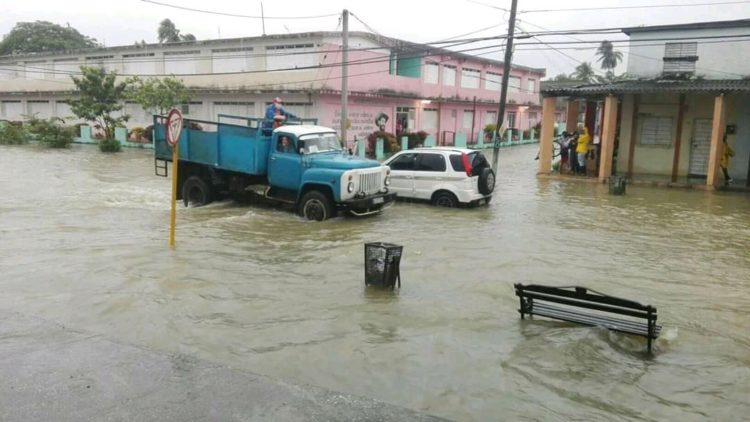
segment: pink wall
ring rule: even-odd
[[[495,65],[488,65],[478,61],[460,60],[445,56],[433,56],[422,59],[422,78],[405,77],[389,74],[389,56],[381,52],[365,51],[351,51],[348,60],[355,63],[349,66],[349,91],[377,92],[381,90],[412,95],[422,98],[456,98],[466,101],[472,100],[475,96],[481,101],[499,101],[499,91],[485,89],[487,72],[502,74],[502,67]],[[539,86],[543,73],[533,73],[527,69],[512,68],[511,76],[521,77],[521,92],[509,92],[508,103],[525,104],[529,103],[539,105]],[[339,90],[341,82],[341,67],[333,67],[320,70],[326,80],[321,85],[330,89]],[[480,89],[461,88],[461,72],[464,67],[480,71]],[[439,64],[439,79],[437,84],[425,83],[425,66],[427,62]],[[446,86],[443,82],[443,69],[446,65],[456,67],[456,75],[455,86]],[[324,64],[340,63],[341,55],[331,54],[324,60]],[[526,92],[529,78],[536,81],[534,92]],[[331,50],[339,47],[328,44],[320,48],[326,50]],[[357,64],[358,60],[366,63]]]

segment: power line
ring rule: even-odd
[[[290,19],[288,20],[299,19],[315,19],[331,17],[340,15],[340,13],[336,13],[320,15],[306,16],[276,16],[278,17],[270,16],[261,16],[245,15],[221,12],[192,8],[149,0],[140,0],[143,2],[177,9],[200,13],[224,16],[240,18],[257,19],[275,19],[283,20]]]
[[[701,6],[731,5],[734,4],[745,4],[750,3],[750,1],[744,0],[746,1],[726,1],[711,3],[674,4],[664,5],[650,5],[628,6],[608,6],[596,7],[574,8],[544,9],[533,9],[520,11],[519,14],[528,13],[564,12],[583,11],[608,10],[639,9],[662,8],[692,7]],[[479,2],[473,2],[480,4]]]
[[[349,14],[362,24],[365,28],[371,32],[376,34],[382,36],[382,34],[374,29],[369,25],[357,16],[357,15],[350,11]]]

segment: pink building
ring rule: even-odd
[[[376,130],[374,120],[381,113],[389,115],[386,130],[392,133],[424,131],[433,136],[441,143],[451,144],[456,134],[465,135],[470,143],[476,140],[486,125],[496,123],[503,68],[503,62],[365,33],[354,33],[351,39],[355,40],[349,58],[352,64],[349,68],[349,119],[352,125],[348,133],[350,140],[353,136],[364,137]],[[545,75],[545,70],[515,65],[511,70],[505,126],[523,131],[534,127],[541,119],[539,96],[540,81]],[[341,67],[332,68],[330,79],[321,87],[319,100],[323,106],[320,117],[322,124],[340,128],[340,87]],[[340,48],[337,43],[323,45],[325,51]],[[329,63],[338,62],[336,56]]]

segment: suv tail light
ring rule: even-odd
[[[471,164],[469,160],[469,156],[465,153],[462,153],[462,160],[465,172],[466,172],[467,176],[471,177],[472,175],[472,168]]]

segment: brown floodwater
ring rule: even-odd
[[[536,179],[535,146],[501,150],[498,187],[490,207],[467,210],[443,210],[420,204],[399,203],[382,215],[367,219],[339,218],[321,223],[307,223],[286,210],[228,202],[178,211],[177,250],[167,249],[170,182],[153,175],[153,160],[149,151],[131,150],[108,156],[87,145],[57,152],[28,146],[0,148],[0,309],[20,312],[168,353],[180,353],[271,376],[370,397],[456,420],[740,420],[750,413],[750,197],[746,195],[629,187],[626,197],[609,196],[604,185]],[[645,356],[643,339],[613,334],[604,330],[548,321],[520,321],[513,282],[583,286],[657,306],[663,330],[652,357]],[[393,294],[363,288],[363,243],[383,240],[404,245],[403,288]]]

